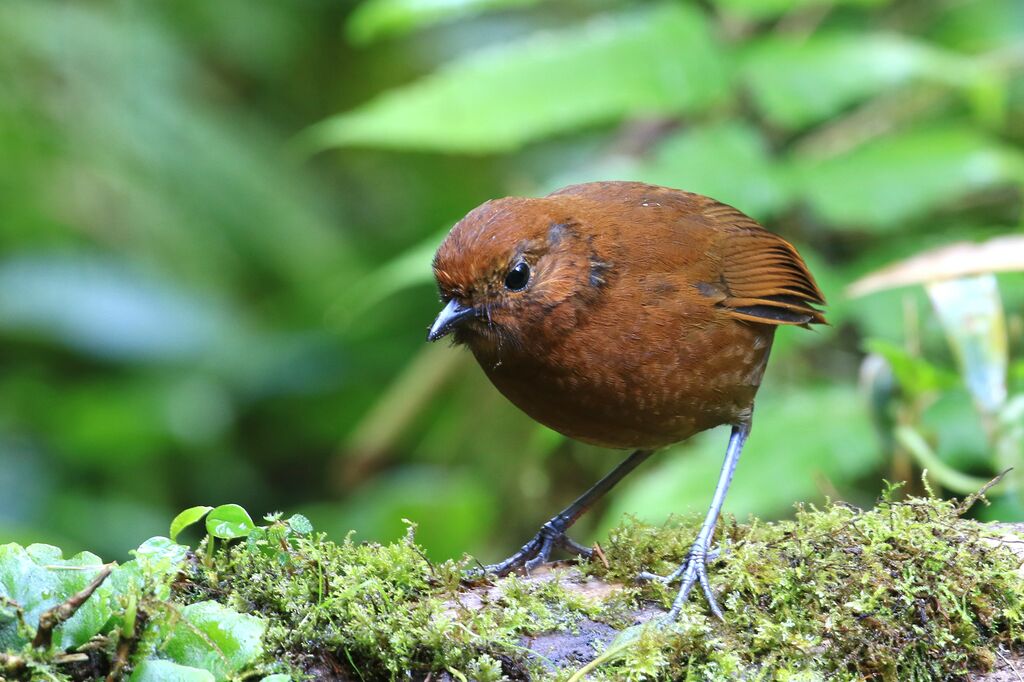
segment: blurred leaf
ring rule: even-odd
[[[929,434],[937,456],[945,463],[958,470],[968,472],[994,471],[992,447],[977,416],[977,410],[967,389],[958,381],[959,387],[939,393],[928,405],[917,426],[921,433]]]
[[[847,291],[853,297],[893,288],[986,273],[1024,271],[1024,235],[1002,235],[981,243],[969,242],[959,242],[924,251],[863,276],[848,286]]]
[[[1005,318],[996,279],[991,273],[977,276],[944,281],[936,281],[925,286],[956,357],[966,384],[981,412],[988,416],[995,416],[1007,400],[1008,342]]]
[[[15,544],[0,545],[0,597],[20,604],[25,623],[34,628],[43,612],[63,602],[89,585],[103,566],[102,560],[92,553],[82,552],[65,561],[60,548],[48,545],[34,544],[24,548]],[[59,649],[67,649],[80,646],[99,633],[112,615],[110,601],[112,589],[108,581],[103,583],[72,617],[56,628],[54,642]],[[0,611],[0,650],[15,650],[25,643],[19,635],[14,617]]]
[[[214,601],[206,601],[188,605],[181,609],[182,620],[161,648],[161,653],[177,663],[210,671],[218,681],[229,679],[252,663],[263,651],[261,640],[266,627],[262,619],[249,615],[239,613]]]
[[[215,678],[209,671],[193,667],[185,666],[165,660],[145,660],[136,666],[130,678],[130,682],[215,682]]]
[[[951,48],[971,52],[980,52],[1019,44],[1024,34],[1024,4],[1016,0],[967,0],[951,4],[946,7],[929,32],[934,38]]]
[[[614,121],[633,115],[700,111],[719,100],[729,87],[720,52],[704,16],[688,5],[662,4],[649,11],[615,16],[604,16],[580,26],[546,33],[472,54],[413,84],[397,88],[352,111],[330,118],[307,132],[305,143],[314,148],[353,145],[479,153],[511,150],[548,135]]]
[[[873,7],[888,4],[892,0],[713,0],[713,4],[725,12],[755,19],[765,19],[800,11],[811,11],[839,6]]]
[[[414,245],[381,264],[348,287],[332,308],[331,316],[336,319],[343,325],[348,326],[361,319],[383,301],[400,292],[416,286],[434,285],[432,263],[434,254],[448,231],[447,227],[443,233],[436,234]]]
[[[230,289],[274,282],[299,299],[324,300],[324,278],[342,269],[354,270],[339,231],[329,222],[304,170],[285,158],[282,141],[269,126],[228,105],[230,98],[211,94],[222,86],[181,38],[173,36],[151,11],[126,12],[116,6],[90,3],[65,4],[30,0],[9,0],[0,4],[0,66],[19,65],[4,70],[5,93],[0,126],[11,125],[26,163],[0,166],[0,187],[12,183],[18,190],[19,221],[4,225],[27,242],[36,241],[35,232],[59,234],[64,243],[79,244],[85,238],[160,266],[184,280]]]
[[[118,476],[156,458],[169,439],[165,409],[165,384],[140,374],[126,377],[109,373],[95,381],[69,382],[62,391],[39,385],[33,392],[20,396],[27,413],[34,414],[34,420],[49,433],[49,449],[63,461],[92,467],[108,476]]]
[[[788,200],[788,189],[768,153],[766,143],[757,129],[741,123],[725,122],[693,127],[669,136],[660,142],[649,159],[636,160],[614,157],[597,164],[590,164],[560,176],[551,185],[563,185],[600,180],[630,180],[683,189],[709,196],[734,206],[761,220],[778,212]]]
[[[922,468],[927,470],[929,475],[934,476],[942,486],[958,494],[969,495],[977,492],[987,483],[989,479],[969,476],[948,465],[937,456],[922,435],[915,429],[909,426],[901,426],[896,429],[896,438],[904,448],[912,454]]]
[[[229,322],[207,302],[188,294],[169,283],[145,276],[111,259],[52,254],[16,257],[0,263],[0,329],[8,333],[39,334],[83,352],[100,357],[125,361],[178,361],[192,359],[208,351],[218,337],[225,336]]]
[[[346,437],[344,457],[346,468],[373,468],[366,466],[395,448],[399,440],[414,421],[435,398],[440,390],[458,369],[466,365],[466,358],[442,344],[431,344],[419,349],[398,375],[386,386],[381,386],[370,409],[362,416]]]
[[[285,674],[281,673],[278,673],[263,677],[259,682],[291,682],[292,679],[290,675]]]
[[[112,471],[104,469],[104,475],[111,487],[101,493],[83,486],[72,487],[53,497],[43,511],[46,524],[75,539],[76,545],[89,547],[101,555],[113,558],[126,557],[129,548],[135,546],[143,539],[165,532],[170,512],[165,508],[161,499],[147,496],[146,489],[153,489],[153,483],[140,473],[153,466],[142,465],[139,469],[129,468],[126,480],[137,482],[133,485],[113,482],[120,481]]]
[[[889,364],[901,388],[911,394],[918,395],[948,389],[957,385],[959,379],[955,374],[933,364],[924,358],[914,356],[897,344],[881,339],[870,339],[864,343],[868,351],[882,356]]]
[[[347,26],[347,34],[354,43],[365,44],[384,37],[402,34],[441,22],[465,18],[490,10],[514,7],[522,7],[537,4],[540,0],[363,0],[350,15]]]
[[[213,509],[206,518],[206,527],[209,534],[215,537],[223,539],[233,539],[245,537],[256,527],[247,511],[237,504],[224,504]]]
[[[850,33],[816,34],[808,38],[770,37],[755,41],[743,57],[741,70],[744,81],[765,117],[775,124],[787,128],[799,128],[828,118],[853,103],[900,84],[919,79],[953,85],[968,84],[978,71],[972,61],[896,34]]]
[[[198,522],[209,512],[214,509],[212,506],[194,506],[180,512],[172,521],[170,526],[169,535],[171,541],[175,541],[180,532],[186,528]]]
[[[1024,156],[1018,150],[998,144],[975,130],[958,127],[938,127],[903,132],[874,140],[845,155],[823,160],[805,160],[798,163],[797,172],[800,191],[815,210],[832,225],[842,228],[872,228],[878,230],[892,230],[904,221],[938,211],[957,199],[995,185],[1024,181]]]
[[[1024,392],[1008,399],[1000,412],[996,423],[994,443],[995,453],[994,457],[997,467],[1004,470],[1011,467],[1018,467],[1024,457]],[[1018,496],[1024,497],[1024,488],[1021,484],[1021,473],[1014,471],[1015,475],[1011,480],[1016,483]]]
[[[794,391],[763,391],[759,396],[752,429],[724,507],[741,519],[750,514],[771,518],[786,514],[794,502],[821,499],[819,484],[822,480],[835,484],[863,477],[881,464],[882,458],[873,439],[868,436],[871,432],[867,413],[856,390],[847,386]],[[602,533],[621,521],[623,514],[633,514],[643,521],[661,524],[669,514],[703,514],[712,496],[727,444],[727,430],[720,428],[694,438],[689,444],[660,453],[639,472],[625,481],[622,490],[611,495],[611,506],[599,524]]]

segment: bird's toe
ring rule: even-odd
[[[685,560],[672,572],[665,576],[645,571],[637,574],[637,581],[658,582],[665,585],[680,581],[679,589],[666,618],[670,621],[676,619],[695,585],[699,583],[712,612],[718,619],[725,619],[710,585],[707,570],[707,563],[716,559],[723,553],[721,548],[709,549],[698,541],[691,549]]]
[[[481,578],[490,575],[501,577],[520,569],[524,570],[528,573],[536,569],[549,561],[550,555],[555,547],[562,547],[571,553],[587,559],[593,554],[592,550],[573,540],[564,532],[551,532],[548,528],[543,529],[514,554],[501,562],[488,565],[470,572],[471,577]]]

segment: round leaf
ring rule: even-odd
[[[233,539],[245,537],[251,533],[256,527],[246,510],[237,504],[227,504],[214,508],[206,518],[206,528],[209,534],[215,537],[223,539]]]

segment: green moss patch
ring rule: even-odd
[[[161,679],[172,672],[181,680],[312,679],[391,680],[445,676],[454,680],[538,679],[675,680],[954,680],[991,667],[999,650],[1020,643],[1024,616],[1024,584],[1017,572],[1020,560],[983,526],[960,518],[964,507],[955,502],[914,498],[900,502],[885,500],[870,512],[835,503],[822,509],[800,507],[792,522],[739,524],[724,519],[717,537],[725,555],[711,566],[711,581],[727,616],[724,624],[709,617],[703,598],[695,593],[676,624],[659,620],[674,595],[673,587],[635,584],[633,577],[640,569],[668,572],[682,560],[696,531],[697,520],[675,520],[656,528],[629,520],[611,533],[602,556],[579,571],[561,570],[466,588],[460,582],[465,563],[432,563],[415,543],[412,525],[404,541],[388,545],[358,543],[350,536],[337,544],[312,531],[305,518],[272,516],[260,527],[239,509],[218,508],[207,520],[209,535],[192,555],[169,540],[149,541],[135,561],[117,568],[95,597],[102,600],[106,622],[67,621],[48,650],[31,647],[33,623],[24,614],[53,606],[70,588],[57,590],[49,603],[19,604],[28,587],[0,561],[0,603],[11,641],[0,657],[0,677],[28,679],[35,675],[57,680],[93,679],[116,667],[137,680]],[[62,581],[56,553],[53,564],[37,564],[24,580]],[[176,529],[203,519],[204,509],[176,522]],[[5,556],[24,557],[10,546]]]
[[[800,507],[794,520],[776,523],[726,524],[719,536],[725,550],[724,558],[712,564],[711,582],[726,614],[725,624],[709,619],[704,600],[695,592],[676,626],[645,635],[649,661],[636,661],[639,649],[625,653],[633,659],[623,668],[651,668],[650,660],[658,659],[658,674],[668,679],[733,679],[737,676],[769,680],[931,680],[960,679],[971,671],[990,669],[996,658],[995,648],[1020,642],[1024,588],[1019,574],[1020,558],[995,541],[983,525],[958,518],[965,508],[954,501],[914,498],[901,502],[884,501],[868,512],[837,503],[822,509]],[[653,528],[629,522],[612,532],[606,552],[610,566],[591,566],[593,572],[611,580],[627,580],[643,566],[669,572],[683,559],[696,523]],[[674,596],[673,588],[651,584],[643,593],[667,606]]]

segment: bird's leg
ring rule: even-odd
[[[661,576],[647,572],[641,573],[638,577],[643,580],[655,580],[665,583],[681,580],[680,588],[667,617],[670,621],[677,618],[694,585],[699,582],[708,601],[711,611],[720,619],[725,620],[711,589],[706,568],[706,562],[719,556],[719,551],[709,549],[714,530],[745,441],[751,428],[748,422],[733,427],[727,451],[713,499],[697,537],[684,561],[677,569],[667,576]]]
[[[637,450],[585,492],[565,509],[542,525],[540,531],[514,554],[500,563],[485,566],[477,575],[488,574],[503,576],[519,568],[531,571],[547,561],[554,547],[562,547],[575,554],[588,558],[593,552],[588,548],[574,541],[566,535],[566,531],[597,501],[623,478],[651,455],[654,450]]]

